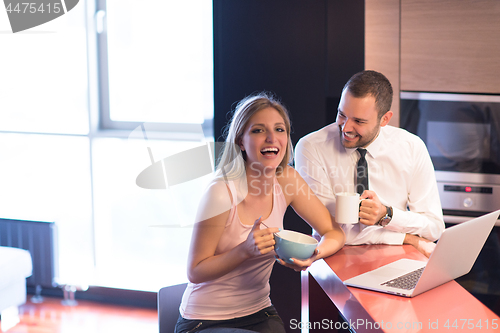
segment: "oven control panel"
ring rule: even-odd
[[[451,192],[472,193],[481,193],[492,194],[493,192],[493,187],[477,186],[452,185],[448,185],[444,184],[444,191],[447,192]]]
[[[482,185],[447,183],[438,182],[438,188],[443,210],[451,210],[475,212],[489,212],[500,209],[500,185]]]

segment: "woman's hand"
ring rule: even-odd
[[[284,266],[288,267],[295,270],[297,272],[306,270],[306,269],[312,265],[312,263],[318,259],[319,253],[318,249],[315,249],[315,250],[313,254],[310,258],[303,260],[292,258],[293,263],[289,263],[284,261],[283,259],[276,257],[277,262]]]
[[[229,189],[225,183],[218,181],[210,185],[202,198],[197,215],[198,219],[193,228],[193,233],[188,261],[188,279],[193,283],[202,283],[219,278],[232,271],[246,260],[252,257],[270,252],[274,249],[274,243],[273,232],[278,232],[279,228],[272,228],[260,229],[260,219],[257,220],[251,228],[247,228],[246,237],[235,235],[240,243],[228,251],[217,253],[217,247],[224,233],[232,205],[231,197]],[[217,211],[222,207],[227,207],[226,211],[222,213]]]
[[[277,232],[281,229],[275,227],[269,228],[260,229],[261,223],[261,216],[255,222],[246,240],[243,244],[243,247],[248,255],[249,258],[260,255],[266,254],[274,250],[275,241],[273,233]]]
[[[288,166],[278,178],[288,203],[292,206],[296,213],[310,225],[321,237],[320,241],[317,248],[320,253],[316,253],[310,258],[306,260],[297,260],[295,266],[287,266],[296,269],[304,269],[310,266],[315,260],[332,255],[338,251],[345,244],[345,235],[343,231],[324,205],[316,196],[311,189],[297,171]]]

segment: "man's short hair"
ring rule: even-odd
[[[344,91],[346,88],[355,98],[363,98],[369,96],[374,96],[379,119],[387,112],[391,109],[393,94],[392,86],[389,80],[381,73],[371,70],[364,70],[364,71],[357,73],[351,77],[344,87]]]

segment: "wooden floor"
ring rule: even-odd
[[[111,332],[124,333],[158,333],[158,322],[156,310],[110,305],[78,300],[78,305],[74,306],[65,306],[61,304],[61,298],[54,298],[44,297],[43,303],[36,304],[31,303],[29,299],[25,305],[21,306],[19,310],[20,318],[20,323],[7,331],[9,333],[77,333],[81,332],[90,333],[107,333]]]

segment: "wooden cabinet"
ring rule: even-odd
[[[400,27],[400,0],[365,0],[365,69],[375,70],[381,72],[388,78],[392,85],[394,93],[394,97],[391,109],[394,114],[390,121],[390,125],[399,126],[399,90],[400,82],[399,61],[400,39],[399,33]]]
[[[496,0],[401,0],[401,29],[400,90],[475,93],[500,93],[500,1]]]
[[[395,97],[392,107],[394,114],[391,125],[399,126],[399,101],[398,94],[400,90],[415,91],[500,94],[500,1],[496,0],[365,0],[365,69],[373,69],[384,73],[393,85]]]

